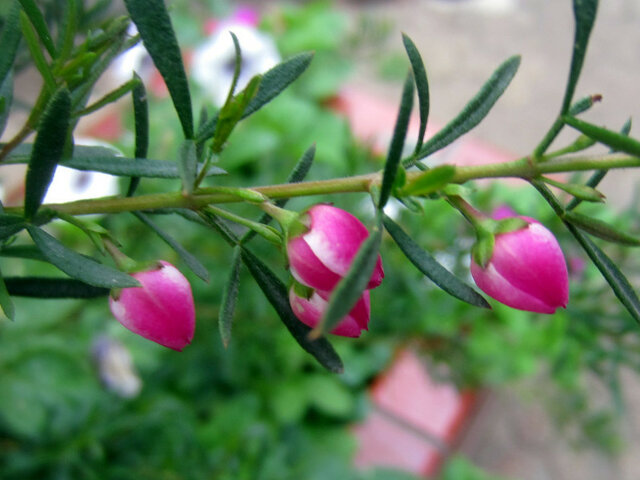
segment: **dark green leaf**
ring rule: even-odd
[[[79,254],[69,249],[48,233],[37,227],[29,225],[27,229],[34,242],[49,262],[71,277],[96,287],[117,288],[136,287],[141,285],[136,279],[129,275],[99,263],[92,259]]]
[[[270,303],[275,309],[283,323],[301,347],[317,359],[320,364],[333,373],[342,373],[344,368],[340,358],[326,338],[322,337],[313,340],[309,339],[310,328],[301,322],[295,315],[290,306],[286,287],[274,273],[252,253],[243,248],[241,255],[243,261]]]
[[[597,237],[610,242],[631,246],[640,246],[640,238],[635,237],[619,230],[605,222],[573,211],[565,212],[564,219],[579,228]]]
[[[595,20],[598,4],[598,0],[573,0],[573,6],[575,22],[575,32],[572,57],[569,75],[561,110],[562,114],[566,113],[569,109],[581,71],[583,64],[591,31]]]
[[[55,46],[43,16],[34,0],[19,0],[27,16],[48,52],[51,58],[55,59],[57,55]]]
[[[144,44],[156,67],[161,74],[167,86],[182,126],[184,134],[187,139],[193,138],[193,117],[190,93],[179,46],[166,8],[163,0],[125,0],[126,7],[139,32]]]
[[[233,319],[237,301],[240,279],[241,257],[240,258],[241,247],[235,247],[230,275],[224,289],[222,298],[218,324],[221,337],[224,346],[227,347],[231,339],[231,334]]]
[[[239,75],[240,77],[242,62],[242,57],[241,48],[237,37],[234,32],[229,31],[234,45],[235,57],[234,67],[234,71],[231,84],[228,93],[225,104],[228,104],[233,96],[237,86]]]
[[[451,165],[441,165],[434,168],[424,171],[420,175],[405,186],[400,193],[402,195],[426,195],[437,191],[445,187],[454,176],[456,171],[455,166]]]
[[[624,152],[636,156],[640,156],[640,142],[623,134],[606,129],[578,119],[574,117],[567,116],[562,118],[566,123],[579,131],[616,151]]]
[[[377,262],[382,235],[381,226],[377,225],[360,247],[347,273],[340,281],[330,295],[328,305],[323,317],[320,322],[313,330],[313,335],[331,331],[353,308],[361,296],[367,285]]]
[[[109,104],[115,102],[133,90],[140,80],[134,78],[114,89],[90,105],[78,111],[73,112],[73,116],[75,117],[87,115],[97,111]]]
[[[46,258],[42,254],[39,249],[32,245],[10,245],[0,249],[0,256],[5,257],[19,258],[26,259],[42,261],[46,261]]]
[[[33,146],[26,176],[25,195],[25,216],[30,219],[35,215],[45,195],[54,174],[57,165],[62,156],[67,138],[71,108],[69,91],[65,88],[61,88],[56,92],[48,103],[41,120]]]
[[[3,26],[2,34],[0,37],[0,44],[3,48],[0,48],[0,83],[3,82],[11,70],[16,56],[21,35],[20,24],[20,8],[17,0],[14,0],[8,14],[5,18],[5,22]]]
[[[197,173],[197,168],[198,160],[196,156],[196,150],[195,141],[187,139],[181,145],[179,153],[179,168],[183,192],[190,194],[193,192],[194,185]]]
[[[4,239],[13,235],[17,233],[26,227],[25,218],[16,215],[6,214],[0,214],[0,240]]]
[[[479,124],[482,119],[486,116],[508,86],[516,73],[520,63],[520,56],[513,56],[500,65],[480,90],[470,101],[456,117],[426,142],[418,153],[417,158],[424,158],[445,147],[464,134]]]
[[[10,294],[7,289],[3,276],[0,271],[0,306],[5,316],[11,320],[14,320],[15,316],[15,311],[13,303]]]
[[[0,81],[0,136],[2,136],[7,123],[13,99],[13,74],[10,72],[4,79],[4,81]]]
[[[148,105],[145,86],[138,74],[134,72],[133,76],[138,82],[132,91],[132,97],[134,114],[135,130],[135,158],[146,158],[148,152],[149,138],[149,118]],[[140,177],[132,177],[127,192],[127,196],[132,196],[135,192],[140,181]]]
[[[610,258],[596,245],[591,241],[589,237],[568,221],[564,220],[565,225],[574,237],[585,251],[611,287],[617,297],[623,305],[635,320],[640,324],[640,300],[625,276]],[[562,218],[567,214],[560,203],[550,191],[542,182],[536,181],[531,181],[532,185],[537,189],[553,209],[556,214]]]
[[[392,190],[400,163],[406,137],[414,99],[414,82],[412,77],[408,75],[405,81],[402,94],[400,106],[396,122],[385,165],[378,204],[378,208],[382,209],[388,200]]]
[[[33,29],[32,25],[24,12],[20,12],[20,20],[21,30],[31,54],[34,64],[42,76],[45,83],[49,91],[52,92],[56,90],[56,82],[47,60],[45,58]]]
[[[151,229],[177,253],[181,259],[198,277],[207,282],[209,281],[209,274],[207,270],[195,256],[188,251],[173,238],[156,224],[146,215],[140,212],[132,212],[136,217]]]
[[[417,268],[440,288],[454,297],[459,299],[472,305],[484,308],[491,308],[487,301],[472,288],[467,285],[446,269],[433,258],[430,253],[424,250],[411,239],[395,222],[385,215],[383,221],[385,228],[405,255]]]
[[[413,42],[406,34],[402,34],[403,42],[411,64],[417,90],[419,103],[420,125],[418,137],[415,149],[415,153],[419,152],[422,146],[427,124],[430,106],[429,88],[426,70],[421,55]]]
[[[77,280],[65,278],[33,277],[8,277],[4,279],[8,291],[10,295],[37,298],[48,298],[52,299],[67,298],[85,298],[106,297],[109,293],[109,289],[92,286]]]

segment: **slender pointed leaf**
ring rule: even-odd
[[[176,252],[184,263],[200,278],[206,282],[209,282],[209,273],[198,259],[181,245],[172,237],[162,229],[146,215],[140,212],[132,212],[137,218],[151,229]]]
[[[454,297],[475,306],[485,308],[491,308],[488,302],[477,292],[446,269],[428,252],[424,250],[409,237],[392,219],[385,215],[383,221],[385,228],[405,255],[417,269],[425,275],[440,288]]]
[[[406,34],[402,34],[404,46],[410,61],[418,94],[420,122],[418,137],[414,153],[418,153],[422,146],[427,124],[430,106],[429,87],[426,70],[421,56],[417,48],[411,39]]]
[[[182,191],[190,195],[193,191],[197,173],[197,167],[198,159],[197,161],[195,142],[192,140],[185,140],[180,147],[179,158],[179,169],[182,182]]]
[[[180,50],[165,4],[163,0],[125,0],[126,7],[139,32],[144,44],[156,67],[161,74],[166,84],[182,126],[185,138],[192,139],[194,132],[192,106],[189,88]]]
[[[226,99],[225,104],[228,104],[233,96],[236,89],[239,77],[241,72],[242,60],[242,54],[240,45],[237,37],[234,32],[231,31],[229,32],[233,42],[235,54],[234,71],[231,84]]]
[[[56,82],[49,65],[41,49],[40,45],[34,32],[32,25],[24,12],[20,12],[20,20],[21,30],[24,37],[33,60],[34,64],[40,73],[49,91],[52,92],[56,90]]]
[[[6,214],[0,214],[0,240],[7,238],[17,233],[22,230],[26,227],[25,218],[16,215]]]
[[[80,110],[73,113],[74,117],[87,115],[99,110],[105,106],[118,100],[133,90],[139,81],[135,78],[126,82],[115,89],[109,92],[99,99],[90,105]]]
[[[605,222],[576,212],[571,211],[565,213],[564,218],[569,222],[584,231],[592,235],[607,241],[629,246],[640,246],[640,238],[635,237],[619,230]]]
[[[138,74],[134,72],[133,76],[138,82],[132,91],[132,97],[134,114],[135,130],[135,151],[134,155],[136,159],[141,158],[146,158],[148,152],[149,138],[149,118],[148,105],[145,86]],[[127,196],[132,196],[139,185],[140,177],[132,177],[127,192]]]
[[[353,308],[365,289],[377,262],[382,235],[380,225],[378,225],[361,245],[352,263],[348,272],[340,281],[332,292],[324,315],[319,324],[313,329],[313,335],[325,332],[330,332]]]
[[[3,48],[0,48],[0,84],[4,81],[11,70],[16,56],[21,35],[20,22],[20,7],[17,0],[14,0],[8,14],[5,18],[5,21],[0,39],[0,44]]]
[[[589,95],[580,99],[571,105],[569,109],[568,114],[572,116],[576,116],[586,111],[592,107],[596,102],[602,101],[602,96],[598,94],[593,95]]]
[[[240,255],[241,251],[241,247],[235,247],[232,262],[232,267],[229,278],[224,288],[219,315],[218,324],[221,337],[224,347],[228,347],[231,337],[232,324],[236,306],[239,288],[240,278],[241,259]]]
[[[34,0],[20,0],[20,2],[26,15],[33,26],[43,44],[47,50],[51,58],[55,59],[57,55],[56,49],[42,13],[39,9]]]
[[[25,297],[57,299],[62,298],[85,298],[106,297],[109,293],[109,289],[100,287],[93,286],[75,279],[42,277],[6,277],[4,280],[9,294],[13,296],[21,296]]]
[[[576,198],[584,201],[600,203],[604,202],[604,195],[597,190],[587,185],[567,183],[557,181],[547,177],[541,177],[546,183],[555,187],[575,197]]]
[[[25,195],[25,216],[30,219],[35,215],[45,195],[54,174],[57,165],[63,154],[69,128],[69,122],[71,105],[69,91],[65,88],[61,88],[53,96],[47,105],[40,123],[31,154],[26,176]]]
[[[380,190],[380,195],[377,208],[382,209],[387,202],[392,191],[402,156],[414,99],[414,80],[409,74],[405,81],[402,94],[400,106],[384,169],[383,177]]]
[[[6,257],[17,258],[34,260],[41,261],[47,261],[40,251],[36,246],[30,245],[11,245],[0,249],[0,257]]]
[[[68,59],[72,51],[77,30],[78,16],[78,7],[77,0],[66,0],[66,6],[62,23],[61,28],[58,33],[57,45],[58,55],[58,62],[65,61]]]
[[[445,187],[455,175],[456,171],[455,166],[451,165],[441,165],[423,172],[409,184],[406,185],[401,191],[401,195],[426,195],[437,191]]]
[[[7,318],[13,321],[15,317],[15,309],[10,294],[7,289],[4,279],[0,271],[0,306],[3,312]]]
[[[92,259],[79,254],[69,249],[52,236],[36,226],[28,225],[27,229],[34,242],[49,262],[71,277],[96,287],[117,288],[136,287],[141,285],[136,279],[129,275],[102,264]]]
[[[562,106],[561,113],[566,113],[569,109],[581,71],[586,53],[588,42],[595,19],[598,5],[598,0],[573,0],[573,7],[575,23],[575,32],[572,57],[569,75]]]
[[[313,340],[309,339],[310,328],[301,322],[294,314],[289,303],[287,289],[281,281],[267,266],[248,250],[243,248],[240,256],[258,285],[278,314],[283,323],[302,348],[316,358],[321,365],[333,373],[342,373],[344,369],[342,361],[327,339],[323,337]]]
[[[520,56],[513,56],[500,65],[480,90],[470,101],[456,117],[426,142],[418,153],[417,158],[424,158],[445,147],[480,123],[488,113],[506,89],[515,75],[520,63]]]
[[[7,74],[3,81],[0,81],[0,137],[1,137],[6,127],[13,100],[13,75],[11,71]]]
[[[579,131],[616,151],[624,152],[636,156],[640,156],[640,141],[633,139],[626,135],[609,130],[570,116],[562,117],[566,123]]]

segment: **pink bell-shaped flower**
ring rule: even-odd
[[[168,262],[160,261],[156,268],[131,274],[141,283],[141,287],[126,288],[111,294],[109,301],[111,311],[117,320],[127,329],[145,338],[172,349],[180,351],[192,341],[195,328],[195,307],[190,284],[180,271]]]
[[[472,258],[471,273],[478,287],[488,295],[506,305],[521,310],[550,314],[555,312],[558,307],[567,307],[569,292],[567,267],[563,253],[554,235],[540,223],[530,217],[519,217],[528,222],[527,226],[518,230],[496,235],[492,256],[484,269]]]
[[[292,309],[297,318],[309,327],[313,328],[320,322],[328,305],[328,300],[331,293],[315,289],[309,298],[299,295],[293,286],[289,293],[289,298]],[[368,330],[368,325],[370,318],[370,302],[369,291],[365,290],[362,295],[348,315],[337,324],[330,333],[341,336],[350,337],[360,337],[362,330]]]
[[[302,284],[324,291],[331,291],[348,271],[359,248],[369,234],[367,228],[353,215],[339,208],[324,204],[317,204],[306,211],[309,221],[309,227],[306,232],[289,239],[287,245],[287,253],[292,275]],[[381,258],[378,256],[377,262],[366,289],[374,288],[380,285],[384,277]]]

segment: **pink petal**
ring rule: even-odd
[[[301,283],[316,289],[325,290],[331,290],[335,287],[342,277],[328,269],[317,257],[310,248],[303,237],[298,237],[289,241],[287,248],[287,252],[292,275]]]

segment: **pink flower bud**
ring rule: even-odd
[[[477,286],[488,295],[504,304],[517,309],[547,314],[554,313],[558,307],[566,307],[568,300],[568,274],[565,259],[561,249],[553,234],[536,220],[528,217],[518,217],[530,222],[528,226],[519,230],[496,235],[492,258],[484,269],[472,259],[471,272]]]
[[[292,275],[302,284],[324,291],[331,291],[347,272],[362,243],[369,235],[367,228],[353,215],[341,209],[325,204],[319,204],[310,208],[306,213],[309,219],[309,229],[304,233],[289,239],[287,246],[287,252]],[[368,290],[380,285],[384,276],[381,258],[378,256],[376,265],[367,286]]]
[[[328,300],[331,293],[319,290],[314,290],[312,294],[308,299],[298,295],[292,286],[289,293],[289,298],[292,309],[297,318],[309,327],[314,328],[321,320],[328,305]],[[368,325],[370,318],[370,302],[369,291],[365,290],[362,295],[348,315],[338,323],[330,333],[341,336],[350,337],[360,337],[362,330],[368,330]]]
[[[195,328],[195,311],[194,302],[190,285],[188,281],[174,266],[167,262],[161,260],[157,268],[132,274],[140,282],[142,287],[125,288],[111,296],[109,300],[111,311],[115,317],[124,327],[141,336],[169,348],[180,351],[192,341]]]

